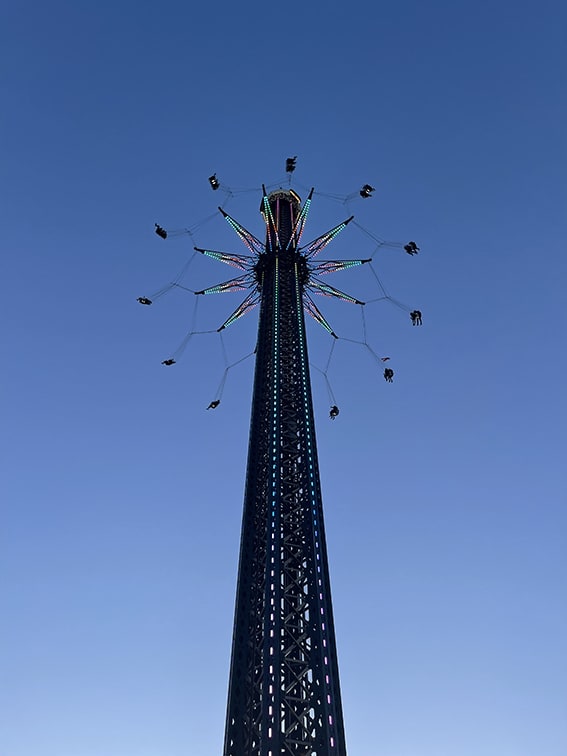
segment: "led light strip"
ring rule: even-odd
[[[334,297],[354,304],[364,304],[363,302],[333,287],[323,283],[315,281],[310,281],[309,288],[324,296]]]
[[[211,258],[235,267],[241,270],[245,270],[249,267],[251,267],[252,259],[244,256],[230,254],[219,251],[202,249],[194,246],[195,250]]]
[[[337,272],[370,262],[370,259],[366,260],[358,259],[360,260],[348,260],[326,261],[319,263],[311,268],[312,271],[321,275]]]
[[[231,325],[241,317],[253,309],[258,304],[259,298],[257,292],[252,292],[240,305],[224,323],[217,329],[219,332]]]
[[[312,317],[330,333],[333,337],[337,338],[336,334],[335,334],[330,325],[308,295],[304,292],[304,307],[308,314]]]
[[[267,196],[264,191],[263,199],[264,207],[264,216],[266,220],[270,250],[271,252],[272,248],[270,229],[270,223],[276,237],[277,249],[281,248],[278,232],[278,229],[274,220],[271,207]]]
[[[295,241],[295,246],[298,246],[303,232],[310,206],[313,192],[312,188],[310,193],[301,209],[292,233],[286,247],[286,252],[289,248],[293,241]]]
[[[252,253],[259,254],[264,253],[264,245],[257,239],[239,223],[219,207],[220,212],[229,224]]]
[[[305,253],[306,257],[314,257],[338,235],[354,217],[353,215],[345,221],[319,237],[306,246]]]
[[[213,286],[201,291],[195,293],[199,295],[217,294],[235,291],[242,291],[248,289],[247,279],[242,278],[238,278],[227,282]]]

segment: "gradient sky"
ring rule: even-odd
[[[5,3],[0,30],[3,82],[1,188],[3,297],[2,307],[0,606],[0,756],[218,756],[222,749],[253,369],[251,358],[230,370],[220,408],[206,413],[226,366],[217,335],[195,337],[173,369],[161,366],[189,331],[194,295],[177,290],[147,309],[135,302],[171,280],[190,257],[193,244],[246,252],[221,218],[199,225],[220,203],[255,234],[261,235],[260,186],[285,184],[284,158],[299,156],[292,184],[302,196],[315,187],[306,241],[354,213],[361,226],[382,239],[417,240],[423,251],[414,259],[395,249],[378,249],[374,264],[391,296],[423,311],[424,327],[412,328],[407,314],[385,302],[366,306],[368,340],[377,353],[391,355],[396,381],[388,386],[367,352],[344,339],[361,339],[358,307],[317,299],[340,337],[328,375],[341,415],[331,423],[325,382],[314,368],[313,385],[347,740],[351,756],[564,756],[567,751],[567,581],[565,488],[566,78],[567,10],[558,0],[512,2],[268,3],[30,2]],[[228,362],[234,363],[254,349],[256,311],[226,331]],[[371,256],[372,239],[351,224],[324,254],[328,258]],[[239,302],[237,294],[203,299],[198,329],[215,329]],[[185,281],[197,290],[231,277],[233,270],[200,256]],[[329,282],[362,298],[376,295],[375,281],[365,267],[337,274]],[[308,332],[313,367],[324,368],[330,336],[313,322]],[[347,206],[325,195],[347,196],[367,181],[376,187],[374,198]],[[194,235],[161,241],[153,232],[154,221],[172,230],[198,225]],[[216,171],[224,190],[212,193],[206,178]]]

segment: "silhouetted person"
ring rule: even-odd
[[[155,233],[162,238],[165,239],[167,238],[167,233],[165,229],[156,223],[155,224]]]
[[[368,184],[365,184],[360,191],[360,196],[364,198],[368,198],[372,196],[372,192],[375,191],[375,188]]]
[[[162,361],[162,364],[166,366],[170,366],[176,363],[175,359],[171,358],[165,359],[167,360]]]
[[[296,167],[296,164],[297,156],[292,157],[294,158],[287,158],[286,161],[286,172],[290,173],[294,171]]]
[[[390,368],[385,368],[384,373],[384,377],[387,382],[393,382],[394,371]]]
[[[330,415],[330,419],[334,420],[339,414],[339,408],[335,405],[333,405],[330,410],[329,417]]]
[[[421,311],[417,310],[415,310],[416,320],[415,324],[418,325],[422,325],[422,315]]]
[[[145,297],[140,297],[136,299],[140,304],[147,305],[151,305],[153,301]]]
[[[213,190],[217,190],[219,188],[220,184],[220,183],[216,177],[216,174],[214,174],[208,178],[210,185]]]
[[[420,250],[420,249],[416,244],[414,241],[411,241],[404,245],[404,249],[408,254],[412,255],[417,254]]]
[[[218,407],[220,403],[220,400],[215,400],[211,402],[207,408],[207,410],[212,409],[214,409]]]

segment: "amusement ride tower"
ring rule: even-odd
[[[195,251],[241,270],[240,276],[195,293],[199,295],[248,290],[246,297],[217,331],[221,332],[256,305],[260,308],[244,505],[223,756],[346,756],[346,750],[316,440],[304,316],[306,312],[338,338],[309,295],[313,292],[339,298],[360,305],[364,303],[323,282],[322,276],[372,261],[368,259],[314,261],[315,256],[353,219],[349,218],[305,246],[300,244],[314,189],[303,203],[293,189],[279,189],[268,194],[263,186],[261,210],[266,226],[266,241],[260,241],[223,210],[219,210],[252,254],[243,255],[195,247]],[[414,241],[402,247],[411,257],[420,250]],[[359,194],[368,199],[374,189],[366,183]],[[412,323],[421,322],[421,312],[410,312]],[[214,191],[220,187],[215,175],[208,179]],[[156,233],[165,239],[168,232],[156,224]],[[384,377],[391,382],[394,371],[386,367]],[[370,265],[384,295],[381,299],[390,299]],[[149,305],[153,300],[140,296],[139,303]],[[403,246],[378,239],[379,245]],[[293,171],[294,159],[289,159],[286,170]],[[338,407],[331,407],[331,418],[338,416]],[[176,361],[173,356],[162,363],[171,366]],[[220,402],[220,397],[208,407],[214,409]]]
[[[318,756],[342,756],[346,753],[335,638],[303,309],[315,307],[304,290],[315,267],[308,260],[346,224],[337,227],[303,250],[298,246],[311,195],[302,209],[296,192],[281,190],[263,197],[262,210],[267,226],[265,249],[258,255],[253,269],[260,302],[257,350],[236,603],[224,749],[224,756],[279,756],[283,754]]]

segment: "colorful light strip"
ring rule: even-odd
[[[305,247],[305,257],[314,257],[338,235],[355,216],[352,216],[345,221],[314,240]]]
[[[241,270],[245,270],[251,267],[252,263],[252,258],[244,255],[231,254],[220,251],[211,250],[194,247],[194,249],[202,254],[219,261],[237,268]]]
[[[277,248],[279,249],[281,245],[279,240],[278,229],[275,222],[270,204],[268,200],[268,197],[265,192],[265,188],[263,187],[264,195],[263,193],[264,216],[266,220],[268,241],[270,250],[272,250],[272,242],[270,230],[270,225],[273,230],[276,240]]]
[[[311,270],[316,273],[323,275],[332,273],[347,269],[367,263],[372,261],[370,259],[361,259],[357,260],[345,260],[325,261],[313,266]]]
[[[294,228],[286,249],[287,251],[294,240],[297,247],[298,246],[304,229],[312,199],[314,189],[312,188],[299,214]]]
[[[303,300],[304,307],[308,314],[312,317],[330,333],[334,338],[338,338],[327,321],[314,303],[308,295],[304,291]]]
[[[218,284],[201,291],[195,292],[198,295],[218,294],[235,291],[246,290],[249,286],[250,281],[248,276],[242,276],[237,278]]]
[[[331,286],[317,281],[311,280],[309,284],[309,289],[313,290],[322,295],[334,297],[352,303],[362,305],[365,303]]]
[[[264,252],[264,245],[246,229],[239,223],[225,212],[219,207],[220,212],[250,251],[256,254],[260,254]]]
[[[267,247],[266,251],[272,252],[272,241],[270,231],[270,222],[268,213],[266,209],[266,205],[270,206],[267,202],[267,196],[264,192],[263,199],[263,205],[264,209],[262,213],[265,223],[266,229]]]
[[[217,330],[220,331],[226,328],[253,309],[259,303],[259,294],[254,291],[246,297],[246,298],[239,306]]]

